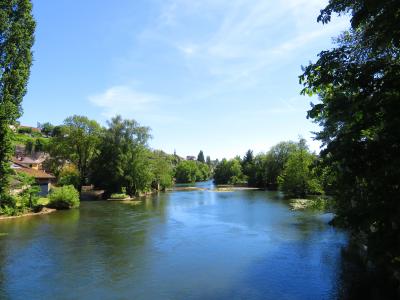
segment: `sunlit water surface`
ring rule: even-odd
[[[314,212],[293,212],[278,193],[261,191],[214,192],[209,182],[200,185],[211,189],[203,191],[178,191],[163,193],[148,199],[139,204],[116,202],[83,202],[79,209],[32,217],[0,222],[0,299],[266,299],[337,299],[341,288],[341,248],[347,244],[347,234],[328,225],[331,215]]]

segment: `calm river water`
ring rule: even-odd
[[[83,202],[80,209],[58,212],[48,215],[0,221],[0,299],[230,299],[337,299],[341,288],[341,248],[347,244],[347,234],[326,224],[332,216],[325,214],[291,211],[286,203],[277,193],[261,191],[218,192],[208,190],[204,191],[178,191],[163,193],[148,199],[139,204],[115,202]],[[201,184],[212,188],[210,183]]]

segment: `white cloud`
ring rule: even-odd
[[[177,102],[165,96],[140,91],[128,85],[118,85],[108,88],[103,92],[91,95],[87,98],[92,104],[102,109],[102,115],[107,118],[110,118],[116,115],[120,115],[126,118],[133,118],[144,124],[161,124],[163,125],[173,123],[180,121],[179,117],[169,110],[164,108],[175,106]]]
[[[103,109],[103,114],[108,118],[117,114],[128,115],[142,114],[142,113],[151,111],[161,100],[161,96],[140,92],[128,86],[121,85],[111,87],[101,93],[92,95],[88,97],[89,101],[95,105]]]
[[[330,37],[335,36],[348,25],[348,21],[344,19],[325,26],[315,23],[320,10],[327,4],[328,0],[288,0],[274,1],[256,0],[252,1],[244,0],[171,0],[166,2],[165,7],[161,14],[163,22],[159,23],[155,28],[148,29],[145,36],[151,39],[155,39],[181,53],[186,66],[193,72],[214,78],[211,85],[208,89],[208,94],[231,86],[247,88],[258,84],[260,75],[268,71],[268,67],[275,64],[278,60],[284,62],[293,58],[293,54],[320,39],[330,40]],[[299,66],[307,62],[299,61]]]
[[[181,45],[183,46],[179,45],[177,46],[179,50],[183,52],[186,56],[191,56],[195,54],[197,50],[197,46],[196,45],[192,45],[188,44],[190,45]]]

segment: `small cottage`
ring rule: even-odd
[[[43,162],[46,160],[46,156],[44,155],[39,155],[38,157],[18,156],[12,159],[13,162],[23,166],[37,170],[41,170],[43,169],[42,166]]]
[[[19,173],[23,173],[28,175],[34,177],[36,182],[40,188],[40,193],[39,191],[40,196],[45,196],[49,193],[51,186],[55,181],[55,177],[52,175],[45,172],[41,170],[29,167],[26,166],[18,162],[13,160],[11,167],[15,172]]]

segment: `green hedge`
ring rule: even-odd
[[[67,209],[79,207],[80,204],[79,193],[72,185],[66,185],[68,186],[57,187],[59,188],[54,188],[51,192],[49,196],[49,207],[59,209]]]

